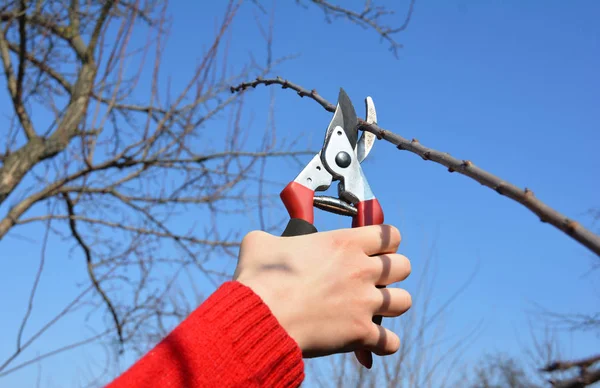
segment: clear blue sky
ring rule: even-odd
[[[341,86],[352,97],[359,115],[363,115],[363,98],[369,95],[375,100],[380,125],[405,137],[419,139],[423,144],[470,161],[518,186],[531,188],[542,201],[588,226],[593,226],[587,210],[600,207],[600,159],[597,148],[600,141],[600,24],[600,3],[590,0],[568,3],[556,1],[418,1],[408,30],[397,38],[406,45],[396,60],[375,34],[341,20],[328,25],[315,7],[308,10],[281,1],[276,4],[274,55],[301,54],[277,68],[276,74],[311,89],[315,88],[333,103]],[[459,334],[483,319],[485,329],[464,359],[495,350],[519,354],[522,339],[527,341],[528,322],[533,301],[558,312],[597,312],[600,294],[597,272],[585,277],[596,257],[563,233],[539,220],[527,209],[466,177],[448,173],[445,168],[379,140],[363,166],[371,184],[384,209],[387,222],[398,226],[404,236],[400,251],[413,260],[413,273],[406,286],[410,291],[418,279],[428,247],[435,242],[437,274],[434,303],[440,303],[478,268],[477,276],[450,311],[447,331]],[[225,2],[174,2],[170,9],[174,23],[162,72],[172,75],[174,84],[184,82],[210,37]],[[0,292],[7,306],[0,321],[0,360],[11,348],[21,314],[30,286],[42,236],[37,235],[34,243],[10,236],[0,242]],[[293,92],[276,89],[276,120],[279,139],[299,137],[298,148],[318,148],[331,115],[309,99],[299,99]],[[49,253],[50,262],[33,326],[73,293],[73,287],[61,285],[61,280],[81,275],[79,252],[65,253],[69,246],[56,241]],[[251,50],[260,55],[264,45],[254,23],[255,8],[245,5],[232,31],[230,65],[240,67]],[[67,386],[79,384],[72,377],[80,356],[99,348],[57,356],[43,365],[44,386]],[[587,356],[600,347],[600,338],[594,333],[561,336],[568,357]],[[254,117],[251,131],[262,132],[270,95],[261,87],[247,97],[247,117]],[[35,386],[36,365],[0,381],[0,386]],[[266,170],[276,181],[292,180],[298,170],[296,165],[269,163]],[[79,321],[52,332],[31,355],[81,329]],[[318,214],[317,221],[320,230],[349,226],[349,219]],[[398,11],[396,22],[400,24],[409,1],[380,1]],[[225,123],[217,122],[205,130],[217,130]],[[255,220],[248,221],[248,229],[259,227]],[[232,219],[231,229],[244,221]],[[201,285],[209,293],[209,285]]]

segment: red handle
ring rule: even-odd
[[[383,224],[384,220],[384,216],[382,208],[378,200],[375,198],[370,200],[359,202],[356,207],[357,209],[357,215],[353,218],[352,227],[358,227],[372,225],[378,225]]]
[[[301,219],[312,224],[314,223],[314,211],[313,207],[314,191],[307,187],[295,182],[290,182],[281,193],[280,196],[291,218]]]

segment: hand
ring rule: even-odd
[[[292,237],[280,237],[257,231],[249,233],[243,240],[234,279],[252,289],[269,307],[282,326],[301,348],[304,357],[314,357],[366,349],[378,355],[394,354],[399,348],[401,342],[396,334],[372,322],[373,316],[396,317],[407,311],[412,303],[410,293],[400,288],[377,288],[376,285],[388,285],[405,279],[411,272],[410,261],[405,257],[396,253],[401,239],[398,229],[387,225],[374,225],[365,227],[339,230]]]

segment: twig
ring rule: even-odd
[[[336,106],[328,102],[326,99],[319,95],[315,89],[309,91],[300,86],[280,77],[273,79],[266,79],[262,77],[257,77],[254,81],[246,82],[240,84],[236,86],[231,86],[230,89],[231,93],[243,91],[250,87],[254,88],[261,84],[268,86],[275,84],[281,85],[283,89],[291,89],[297,92],[297,93],[301,98],[307,96],[313,99],[321,105],[325,109],[331,112],[335,111]]]
[[[392,35],[403,31],[407,28],[412,16],[414,9],[415,0],[410,0],[409,8],[403,24],[396,28],[385,25],[381,23],[380,18],[387,15],[392,15],[394,12],[383,7],[376,7],[372,5],[370,1],[366,1],[362,12],[357,12],[331,3],[323,0],[310,0],[316,5],[322,9],[327,19],[331,16],[344,18],[364,28],[371,29],[375,31],[381,38],[389,43],[390,49],[396,58],[398,57],[398,49],[404,48],[402,44],[396,41]]]
[[[68,194],[63,195],[67,206],[67,210],[70,217],[69,220],[69,224],[72,234],[84,251],[86,258],[88,274],[95,288],[102,298],[106,305],[114,321],[120,343],[123,344],[124,341],[123,336],[123,329],[115,308],[110,300],[102,288],[94,272],[94,268],[91,256],[91,251],[87,244],[83,240],[81,236],[77,230],[74,211],[74,205]]]
[[[600,361],[600,354],[583,359],[572,361],[555,361],[542,368],[541,371],[546,372],[566,371],[575,368],[579,368],[579,375],[565,380],[551,379],[548,380],[551,385],[556,388],[577,388],[589,386],[599,381],[600,381],[600,368],[598,368],[591,370],[589,368]]]
[[[582,368],[588,368],[596,363],[600,362],[600,354],[583,359],[571,361],[556,361],[549,364],[540,370],[545,372],[564,371],[573,368],[577,367]]]
[[[6,376],[12,373],[29,365],[40,362],[42,360],[55,355],[87,344],[95,341],[103,337],[108,334],[108,330],[103,332],[87,338],[61,347],[37,356],[29,360],[23,362],[9,369],[3,370],[0,373],[0,377]]]
[[[582,376],[577,376],[570,379],[564,380],[548,380],[554,388],[580,388],[590,386],[596,382],[600,381],[600,369],[597,369],[586,373]]]
[[[382,128],[375,124],[369,124],[359,118],[358,129],[374,133],[378,139],[383,139],[397,146],[398,150],[405,150],[421,156],[425,160],[430,160],[447,167],[449,172],[456,172],[469,177],[503,195],[516,201],[529,209],[539,217],[542,222],[550,223],[589,249],[600,257],[600,237],[577,222],[565,216],[536,198],[529,188],[522,189],[476,166],[470,160],[461,160],[453,157],[448,154],[424,146],[416,139],[409,140],[388,130]],[[322,107],[331,112],[335,112],[335,106],[318,94],[316,90],[309,91],[300,86],[278,77],[274,79],[259,78],[250,82],[246,82],[230,88],[232,93],[244,91],[250,87],[254,88],[261,84],[267,85],[279,84],[284,89],[288,88],[296,91],[301,98],[307,96],[318,102]]]
[[[5,369],[27,348],[45,333],[59,321],[63,318],[71,311],[73,311],[74,308],[94,287],[91,285],[81,292],[59,312],[51,319],[46,322],[41,328],[34,332],[28,340],[23,343],[20,349],[18,349],[3,361],[0,364],[0,377],[2,377],[10,372]],[[102,280],[111,275],[114,270],[114,267],[104,275]],[[14,371],[14,368],[10,369]]]
[[[22,97],[22,88],[24,68],[23,54],[20,54],[24,44],[24,37],[21,35],[21,45],[19,53],[19,59],[23,60],[23,61],[19,63],[18,74],[19,78],[15,78],[12,62],[9,51],[8,43],[4,31],[0,31],[0,57],[2,61],[8,88],[13,104],[14,109],[26,135],[28,140],[37,137],[30,118],[25,108]],[[20,26],[22,26],[22,17],[20,20]]]
[[[52,220],[48,219],[46,223],[46,229],[42,243],[41,251],[40,256],[40,261],[38,267],[30,293],[26,312],[23,318],[18,332],[17,339],[17,351],[20,352],[22,348],[22,340],[24,331],[33,310],[33,304],[44,267],[45,266],[47,245],[51,228],[51,224]],[[54,210],[50,213],[53,214]]]

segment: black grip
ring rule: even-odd
[[[372,320],[374,324],[381,325],[382,323],[382,316],[376,315],[377,316],[373,316]],[[379,289],[386,288],[386,286],[377,285],[376,287]]]
[[[312,224],[302,219],[292,218],[288,223],[284,231],[281,236],[286,237],[296,236],[309,234],[316,233],[317,231],[316,227]]]

